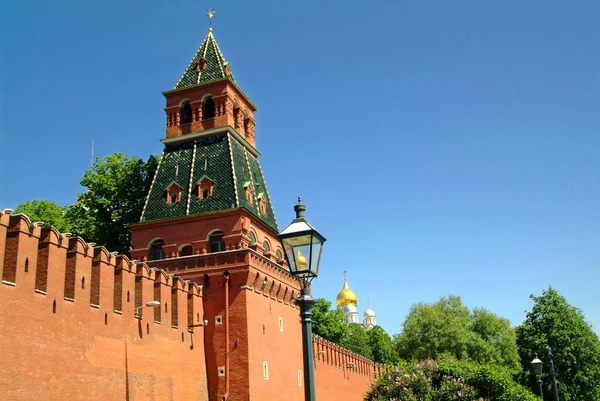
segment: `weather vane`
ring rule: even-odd
[[[207,14],[206,14],[209,19],[209,27],[212,27],[212,22],[215,15],[215,11],[212,7],[208,9]]]

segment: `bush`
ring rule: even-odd
[[[509,372],[504,369],[498,367],[451,360],[439,361],[427,360],[422,362],[412,363],[406,363],[383,374],[376,380],[371,389],[365,396],[365,401],[528,401],[539,400],[529,390],[514,382]]]

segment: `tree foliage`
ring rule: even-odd
[[[121,153],[116,153],[97,160],[92,169],[88,170],[80,181],[81,185],[87,188],[87,192],[78,194],[78,202],[69,210],[69,215],[76,232],[87,240],[106,246],[110,250],[126,254],[129,249],[131,237],[128,225],[139,221],[148,192],[159,160],[151,155],[146,163],[137,157],[129,157]]]
[[[367,331],[362,325],[355,323],[351,323],[347,325],[347,335],[343,339],[340,345],[349,350],[356,353],[369,359],[373,359],[373,351],[369,340],[369,336]]]
[[[354,323],[348,324],[344,323],[343,313],[338,309],[332,309],[332,303],[323,298],[318,298],[313,307],[313,333],[318,335],[351,351],[363,356],[376,362],[392,364],[398,361],[398,356],[390,337],[383,328],[377,326],[367,331],[362,325]]]
[[[510,322],[484,309],[475,309],[471,311],[464,305],[459,297],[452,295],[433,304],[421,303],[412,306],[403,324],[403,332],[394,338],[398,352],[402,358],[415,360],[436,359],[442,356],[450,356],[460,360],[468,360],[481,363],[489,363],[501,365],[513,372],[517,372],[519,368],[514,329],[510,327]]]
[[[549,364],[543,351],[547,345],[553,350],[555,368],[559,394],[562,401],[575,401],[600,400],[600,340],[586,321],[580,310],[568,304],[565,298],[552,288],[548,288],[541,296],[530,295],[535,303],[531,311],[527,313],[525,322],[517,328],[517,341],[522,368],[525,373],[522,378],[524,383],[531,383],[534,379],[530,373],[530,364],[535,351],[544,362],[544,372],[542,379],[544,386],[544,399],[552,399],[551,380],[548,376]]]
[[[14,213],[21,213],[26,215],[34,222],[43,222],[47,226],[53,226],[62,232],[70,232],[72,226],[67,216],[68,207],[59,205],[53,202],[46,200],[34,200],[25,202],[17,206]]]
[[[381,363],[391,365],[398,363],[399,359],[398,353],[394,347],[392,340],[388,333],[384,329],[379,326],[376,326],[367,331],[368,339],[368,344],[371,350],[373,361]]]
[[[365,401],[475,401],[483,400],[498,401],[533,401],[539,399],[527,389],[514,382],[510,373],[503,368],[491,365],[485,365],[449,359],[437,361],[431,360],[402,364],[388,373],[383,373],[374,383],[364,398]]]
[[[313,333],[327,340],[340,345],[344,341],[345,341],[348,334],[348,330],[344,322],[342,313],[337,309],[331,309],[332,303],[323,298],[316,299],[312,309],[313,313],[312,324]]]

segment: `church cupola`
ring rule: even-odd
[[[370,308],[370,302],[371,301],[367,300],[367,311],[366,309],[363,315],[363,325],[365,329],[369,330],[376,326],[376,315],[374,311]]]
[[[344,318],[345,323],[358,323],[357,298],[356,294],[348,287],[346,272],[344,272],[344,284],[342,290],[338,294],[336,300],[337,307],[343,312]]]

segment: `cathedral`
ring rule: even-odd
[[[354,323],[358,324],[358,308],[357,310],[358,300],[357,295],[351,290],[348,284],[346,275],[345,273],[343,287],[336,297],[337,308],[343,312],[344,320],[347,324]],[[369,330],[376,326],[376,314],[370,307],[370,302],[367,300],[367,308],[363,314],[363,320],[362,324],[365,329]]]

